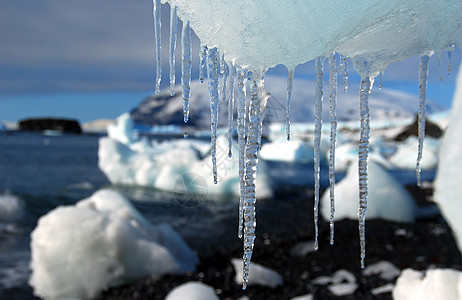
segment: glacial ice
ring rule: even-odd
[[[58,207],[41,218],[31,235],[31,248],[32,256],[31,265],[32,273],[29,282],[34,289],[34,294],[47,299],[79,298],[90,299],[97,297],[104,289],[141,278],[150,274],[181,273],[194,270],[198,260],[196,256],[177,233],[168,224],[152,225],[121,195],[111,190],[100,190],[87,199],[82,200],[75,205]]]

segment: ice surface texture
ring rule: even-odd
[[[322,56],[327,57],[334,51],[350,58],[356,63],[356,68],[362,76],[376,75],[392,62],[404,60],[409,57],[447,48],[452,44],[459,44],[461,38],[460,31],[462,23],[462,2],[458,0],[442,0],[438,1],[424,0],[401,1],[397,0],[385,1],[373,0],[335,1],[317,1],[309,0],[287,1],[259,0],[247,1],[209,0],[163,0],[178,7],[178,15],[184,21],[189,19],[191,27],[200,39],[202,44],[211,47],[217,47],[220,53],[225,53],[226,59],[252,71],[262,70],[282,64],[291,69],[300,64]]]

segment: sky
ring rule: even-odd
[[[151,0],[17,0],[12,1],[0,1],[0,120],[15,121],[29,117],[52,116],[76,118],[83,122],[103,118],[113,118],[132,108],[153,92],[155,76],[155,55]],[[453,71],[451,76],[446,75],[448,61],[446,54],[442,55],[441,64],[445,80],[440,82],[440,69],[436,57],[431,58],[428,94],[429,99],[440,103],[444,106],[450,106],[460,55],[458,49],[453,56],[451,67]],[[415,57],[403,62],[393,64],[386,70],[383,82],[384,86],[416,94],[418,89],[418,70],[419,60]],[[314,64],[310,62],[296,68],[295,77],[314,78]],[[167,37],[169,13],[168,6],[163,5],[163,36]],[[167,86],[167,47],[163,47],[164,67],[163,86]],[[279,66],[270,71],[271,74],[287,76],[286,67]],[[351,84],[358,84],[359,78],[354,71],[350,71]],[[197,54],[193,62],[193,76],[197,78]],[[198,42],[195,38],[193,53],[198,53]]]

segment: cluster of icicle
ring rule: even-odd
[[[233,110],[237,107],[237,120],[240,190],[238,237],[243,239],[244,248],[243,261],[243,289],[246,288],[249,276],[250,263],[255,240],[256,220],[255,208],[256,202],[255,183],[259,150],[261,146],[262,124],[267,100],[269,96],[264,89],[264,75],[267,70],[250,71],[227,60],[224,54],[220,54],[217,48],[210,48],[203,45],[200,50],[200,58],[199,71],[201,83],[207,75],[209,84],[211,115],[211,146],[214,184],[217,182],[216,147],[219,102],[228,104],[228,123],[229,157],[233,155],[231,151],[233,122]],[[358,213],[359,225],[361,268],[364,268],[365,250],[365,221],[368,193],[368,165],[370,126],[370,118],[368,100],[374,80],[372,77],[363,77],[361,81],[360,96],[359,188],[359,209]],[[330,244],[334,244],[334,217],[335,151],[337,122],[336,117],[337,95],[337,76],[343,73],[344,91],[347,92],[347,58],[333,52],[328,58],[329,82],[329,113],[331,126],[329,168],[330,194]],[[320,57],[315,60],[316,72],[316,92],[314,154],[315,193],[314,210],[315,236],[315,249],[318,249],[318,210],[320,195],[320,149],[322,122],[323,80],[325,57]],[[181,76],[184,122],[188,122],[192,58],[191,47],[191,29],[188,21],[184,21],[182,29],[182,47]],[[425,102],[429,55],[422,55],[420,65],[419,107],[418,111],[419,136],[418,155],[416,167],[417,182],[420,187],[420,178],[425,122]],[[155,92],[158,93],[160,89],[162,59],[161,54],[161,14],[161,0],[154,0],[154,22],[156,49],[156,79]],[[170,89],[172,97],[175,92],[175,50],[178,24],[177,7],[171,9],[169,65],[170,69]],[[292,92],[294,73],[294,68],[289,68],[287,84],[286,126],[287,139],[290,140],[290,103]],[[246,107],[246,85],[250,84],[250,104]]]

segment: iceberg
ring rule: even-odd
[[[99,190],[89,198],[80,201],[74,206],[58,207],[41,218],[31,235],[31,264],[32,274],[29,281],[34,290],[34,294],[45,299],[67,299],[71,298],[92,299],[96,297],[104,290],[112,286],[120,285],[153,274],[160,275],[168,273],[183,273],[194,270],[199,261],[197,257],[178,234],[168,224],[152,225],[121,195],[111,190]]]
[[[190,138],[186,139],[179,139],[161,142],[150,141],[145,137],[139,137],[134,129],[134,123],[129,114],[125,113],[118,118],[116,124],[108,126],[108,137],[99,139],[98,160],[99,168],[103,171],[112,184],[141,186],[155,188],[161,190],[184,194],[200,194],[200,199],[221,199],[213,196],[228,196],[239,195],[238,163],[236,157],[228,157],[228,139],[222,135],[217,137],[218,184],[212,184],[212,175],[210,145],[203,141]],[[264,173],[260,175],[257,193],[260,198],[269,198],[273,192],[270,184]],[[233,142],[232,147],[232,153],[238,153],[237,146]],[[265,166],[261,166],[262,171]]]

